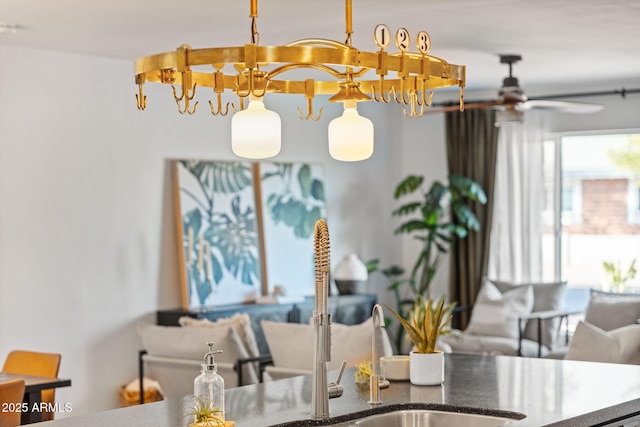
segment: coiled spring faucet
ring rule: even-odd
[[[327,384],[327,362],[331,360],[331,317],[328,311],[329,277],[330,270],[329,255],[329,236],[327,224],[324,220],[318,220],[315,225],[314,234],[315,266],[315,307],[313,313],[313,322],[315,333],[314,359],[312,381],[311,418],[316,419],[324,419],[329,418],[329,407],[328,402],[329,398],[340,397],[344,391],[339,383],[346,364],[343,363],[336,383]]]

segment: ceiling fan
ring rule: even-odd
[[[523,118],[524,111],[535,109],[540,109],[553,110],[568,113],[594,113],[602,110],[605,106],[597,104],[581,103],[557,100],[545,99],[528,99],[519,85],[518,79],[513,76],[513,65],[522,59],[522,55],[508,55],[504,54],[499,56],[501,64],[507,64],[509,68],[509,75],[504,78],[502,86],[498,93],[498,99],[490,101],[465,103],[464,108],[468,110],[473,109],[484,109],[491,108],[496,110],[496,126],[521,123]],[[437,107],[427,111],[430,113],[454,111],[459,111],[459,107],[456,104],[451,106]]]

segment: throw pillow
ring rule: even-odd
[[[606,331],[610,331],[624,326],[634,324],[640,317],[640,294],[611,293],[595,290],[591,290],[591,298],[585,314],[585,321]]]
[[[515,287],[527,285],[533,287],[533,305],[532,312],[559,310],[562,308],[562,303],[566,288],[566,281],[556,282],[537,282],[517,284],[502,281],[490,280],[502,293],[506,292],[515,288]],[[541,342],[549,348],[553,348],[555,345],[560,318],[554,318],[547,320],[542,320]],[[538,320],[529,320],[523,333],[523,337],[538,342]]]
[[[502,294],[490,280],[484,280],[475,302],[468,327],[465,332],[474,335],[497,336],[517,339],[519,335],[518,320],[519,316],[530,314],[533,306],[533,291],[531,286],[518,286]]]
[[[315,340],[314,325],[271,321],[263,320],[261,323],[265,336],[275,366],[280,367],[312,371]],[[328,364],[328,369],[338,369],[343,360],[347,361],[347,367],[351,367],[364,360],[371,359],[372,331],[372,322],[371,318],[358,325],[346,325],[334,323],[331,327],[332,332],[331,343],[331,360]],[[385,329],[377,329],[378,336],[376,341],[378,345],[377,353],[381,356],[393,354],[392,347]]]
[[[260,355],[257,342],[252,328],[250,316],[246,313],[237,313],[227,318],[220,318],[213,321],[205,318],[199,319],[188,316],[183,316],[179,318],[179,322],[180,326],[207,327],[215,327],[223,325],[232,325],[240,337],[247,351],[251,357],[256,357]]]
[[[640,364],[640,325],[630,325],[610,331],[605,331],[585,321],[580,321],[577,326],[565,358],[567,360],[576,360],[600,362],[634,364]]]

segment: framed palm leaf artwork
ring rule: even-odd
[[[282,287],[288,296],[299,296],[314,295],[315,269],[313,234],[316,221],[320,219],[326,219],[326,206],[322,164],[261,162],[258,166],[259,170],[259,177],[261,212],[261,228],[264,240],[266,272],[270,290],[277,286]]]
[[[312,295],[314,291],[314,262],[313,231],[317,219],[326,219],[326,211],[322,166],[306,163],[292,163],[229,161],[174,160],[173,164],[175,180],[175,202],[183,307],[189,309],[201,309],[213,306],[243,302],[252,297],[268,294],[278,285],[290,296]]]
[[[230,303],[241,302],[262,289],[261,259],[254,187],[254,166],[249,162],[241,162],[184,160],[173,161],[175,181],[174,193],[179,242],[182,250],[179,251],[183,306],[187,308],[197,308]]]

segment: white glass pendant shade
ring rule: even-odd
[[[374,132],[373,123],[368,119],[359,115],[355,107],[345,105],[344,111],[341,117],[332,120],[329,125],[328,132],[329,150],[331,157],[337,160],[346,161],[355,161],[364,160],[368,158],[372,155],[374,147]]]
[[[278,114],[265,108],[264,104],[261,98],[250,99],[247,108],[234,114],[232,118],[231,130],[232,146],[232,150],[234,154],[240,157],[251,159],[262,159],[275,156],[280,152],[281,146],[281,120]]]

